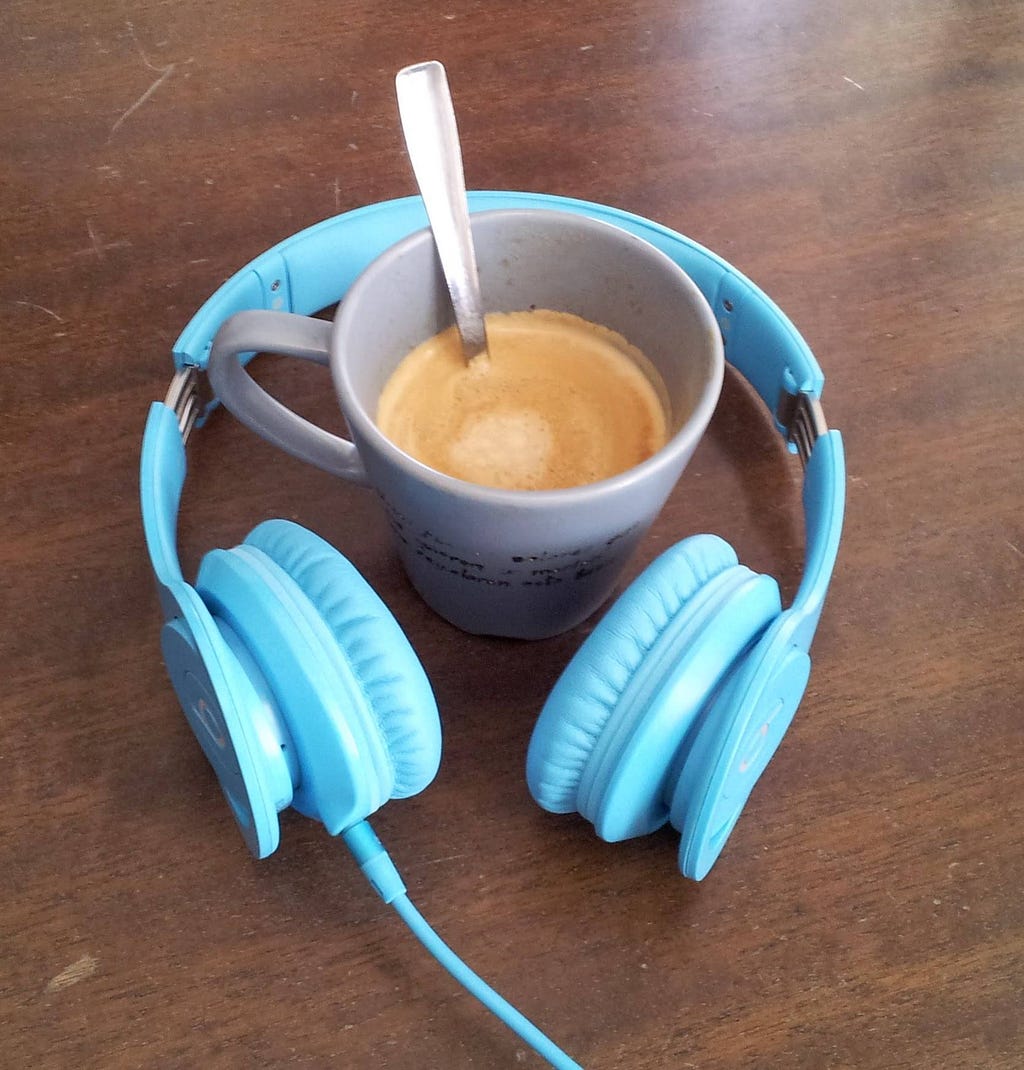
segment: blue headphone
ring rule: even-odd
[[[366,821],[385,801],[418,793],[434,779],[441,757],[441,727],[430,685],[409,642],[382,601],[342,555],[318,536],[286,520],[266,520],[233,549],[215,549],[204,556],[194,585],[184,580],[176,549],[177,516],[185,475],[185,441],[214,405],[202,397],[213,336],[238,311],[265,309],[311,314],[337,301],[360,272],[388,246],[428,223],[419,197],[374,204],[309,227],[262,254],[225,283],[201,308],[174,345],[176,373],[165,402],[151,405],[141,453],[142,521],[165,620],[161,636],[163,656],[184,712],[218,779],[251,852],[264,858],[279,844],[278,812],[291,805],[345,840],[375,888],[450,972],[556,1067],[578,1066],[453,955],[410,904],[397,871]],[[809,651],[838,549],[846,490],[841,436],[825,425],[819,400],[824,378],[806,343],[774,303],[738,271],[696,243],[643,218],[593,203],[537,194],[479,192],[469,194],[470,209],[531,207],[583,213],[637,234],[674,259],[702,289],[722,329],[727,359],[759,394],[804,470],[805,566],[793,604],[783,609],[776,581],[740,565],[734,551],[716,535],[696,535],[679,542],[649,565],[606,613],[554,686],[533,731],[526,762],[527,783],[536,801],[551,812],[583,814],[609,842],[641,835],[670,822],[680,832],[679,869],[699,881],[714,864],[752,789],[791,722],[810,675]]]

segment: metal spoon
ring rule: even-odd
[[[470,226],[462,158],[454,110],[445,69],[438,61],[428,61],[403,68],[396,76],[396,88],[401,124],[416,180],[423,199],[451,299],[466,363],[488,350],[477,267]]]

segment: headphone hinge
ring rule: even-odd
[[[175,413],[183,442],[187,442],[191,430],[205,414],[213,398],[206,376],[198,366],[186,364],[176,371],[166,395],[164,404]]]
[[[776,417],[784,431],[787,442],[793,445],[805,468],[817,440],[827,433],[828,429],[819,398],[806,392],[790,394],[784,390],[780,394]]]

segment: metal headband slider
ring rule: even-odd
[[[199,368],[193,365],[185,365],[175,373],[164,401],[165,405],[175,413],[183,442],[187,442],[188,437],[193,427],[205,411],[212,396],[206,377]]]
[[[817,440],[828,432],[820,400],[816,397],[803,391],[794,395],[782,390],[777,408],[776,416],[786,435],[787,441],[795,445],[798,454],[805,467]]]

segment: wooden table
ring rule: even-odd
[[[375,499],[271,449],[225,414],[193,440],[179,538],[188,576],[208,548],[232,545],[265,516],[293,517],[339,546],[383,595],[421,655],[442,711],[446,743],[440,775],[423,795],[385,807],[375,822],[422,910],[458,951],[588,1068],[1015,1068],[1024,1061],[1024,900],[1022,735],[1024,182],[1024,10],[1012,0],[801,2],[476,3],[219,4],[8,3],[0,16],[5,84],[0,106],[3,478],[0,790],[0,1065],[7,1067],[491,1067],[541,1064],[423,954],[370,891],[340,843],[294,812],[283,815],[282,847],[262,864],[250,859],[160,663],[158,607],[141,535],[136,471],[146,407],[167,389],[172,341],[206,295],[255,254],[297,229],[356,206],[414,192],[396,121],[392,75],[409,61],[442,58],[454,86],[470,187],[534,190],[606,202],[658,220],[721,253],[769,292],[806,335],[826,372],[825,415],[846,434],[849,518],[800,713],[712,874],[698,885],[675,871],[676,833],[607,846],[580,817],[551,817],[532,804],[523,779],[525,745],[548,689],[593,623],[543,644],[470,638],[427,611],[399,573]],[[718,531],[792,596],[802,568],[801,474],[749,394],[731,377],[711,429],[630,571],[694,530]],[[264,382],[312,418],[339,426],[329,381],[321,370],[265,358]]]

